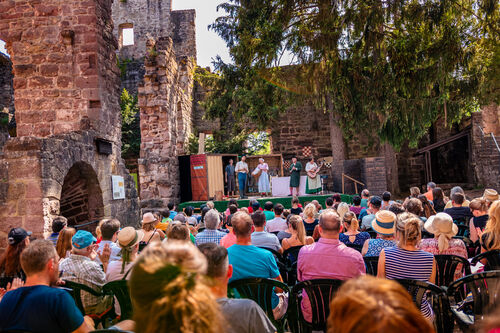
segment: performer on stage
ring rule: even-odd
[[[258,189],[262,196],[266,196],[270,191],[270,185],[268,171],[269,171],[269,167],[267,163],[265,163],[263,158],[259,158],[259,165],[256,167],[260,170],[260,174],[258,184]]]
[[[228,164],[225,169],[225,180],[227,184],[227,190],[228,196],[233,196],[235,191],[235,168],[233,164],[233,159],[230,159]]]
[[[295,187],[296,191],[296,195],[299,196],[300,178],[300,171],[302,170],[302,166],[301,162],[298,162],[296,157],[292,157],[292,163],[289,170],[290,172],[290,195],[288,196],[293,196],[293,190]]]
[[[307,173],[306,189],[306,193],[309,194],[314,194],[320,192],[322,189],[320,176],[318,174],[320,168],[321,168],[322,164],[318,167],[314,160],[314,157],[311,157],[309,162],[306,164],[306,168],[305,169]]]
[[[244,199],[245,197],[247,174],[249,173],[248,164],[244,161],[246,160],[246,156],[242,156],[240,161],[236,164],[235,171],[237,173],[238,177],[239,191],[240,195],[240,199]]]

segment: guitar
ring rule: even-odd
[[[324,163],[324,161],[322,161],[318,167],[307,172],[308,177],[312,179],[315,179],[320,170]]]

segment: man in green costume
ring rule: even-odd
[[[301,162],[298,162],[296,157],[292,157],[292,163],[289,170],[290,172],[290,195],[288,196],[293,196],[293,190],[295,187],[296,191],[296,195],[298,196],[299,194],[300,178],[300,171],[302,170],[302,166]]]

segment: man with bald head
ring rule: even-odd
[[[338,214],[333,210],[329,209],[321,213],[318,229],[321,236],[317,242],[310,245],[303,246],[299,252],[297,268],[297,277],[299,281],[315,279],[330,279],[345,280],[356,277],[360,275],[364,275],[366,271],[362,255],[357,251],[348,247],[339,241],[339,234],[342,230],[340,218]],[[304,318],[311,323],[312,317],[311,306],[306,294],[303,292],[304,297],[301,305]]]

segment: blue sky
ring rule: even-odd
[[[196,9],[197,59],[198,65],[205,67],[210,66],[212,60],[218,55],[220,55],[224,61],[229,61],[230,59],[227,47],[224,41],[214,32],[208,30],[208,25],[214,22],[217,17],[221,15],[221,13],[216,11],[216,6],[221,3],[226,2],[223,0],[174,0],[172,5],[174,10],[187,9]],[[6,53],[4,46],[4,42],[0,40],[0,52]]]

